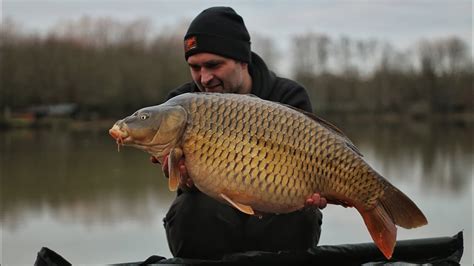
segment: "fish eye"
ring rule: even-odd
[[[144,114],[140,114],[139,118],[142,120],[145,120],[149,118],[149,114],[143,113]]]

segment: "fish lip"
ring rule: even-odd
[[[115,124],[109,131],[109,133],[114,139],[123,143],[131,139],[131,137],[126,130],[123,130],[119,125]]]

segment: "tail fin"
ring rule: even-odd
[[[359,209],[360,212],[372,238],[377,246],[388,259],[391,258],[396,241],[396,236],[397,230],[395,225],[398,225],[404,228],[415,228],[427,224],[427,220],[423,213],[419,209],[406,195],[392,185],[387,182],[387,186],[382,197],[380,198],[378,203],[374,208],[369,210]]]
[[[393,220],[395,224],[407,229],[414,228],[425,225],[428,223],[426,218],[419,208],[415,204],[412,200],[411,200],[402,192],[392,185],[388,183],[388,187],[384,190],[384,196],[380,199],[380,203],[382,204],[384,208]]]

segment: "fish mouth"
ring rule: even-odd
[[[127,131],[128,130],[123,130],[119,125],[115,124],[109,131],[109,134],[116,140],[118,151],[120,151],[120,146],[122,146],[131,141],[131,137]]]

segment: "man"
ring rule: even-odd
[[[214,200],[194,188],[192,181],[186,178],[186,170],[182,162],[180,168],[182,179],[178,194],[164,220],[165,227],[170,250],[175,257],[210,259],[219,258],[229,253],[253,250],[269,251],[290,250],[304,250],[317,244],[319,239],[322,215],[318,208],[324,208],[327,201],[316,194],[307,200],[308,207],[288,214],[268,214],[261,217],[246,215],[232,207]],[[294,81],[278,77],[268,69],[263,60],[256,54],[251,52],[249,35],[242,18],[230,7],[213,7],[203,11],[192,21],[184,38],[185,59],[190,67],[193,82],[187,83],[170,92],[168,98],[189,92],[209,92],[253,94],[261,98],[293,106],[311,113],[311,104],[305,89]],[[168,167],[164,164],[165,174]]]

